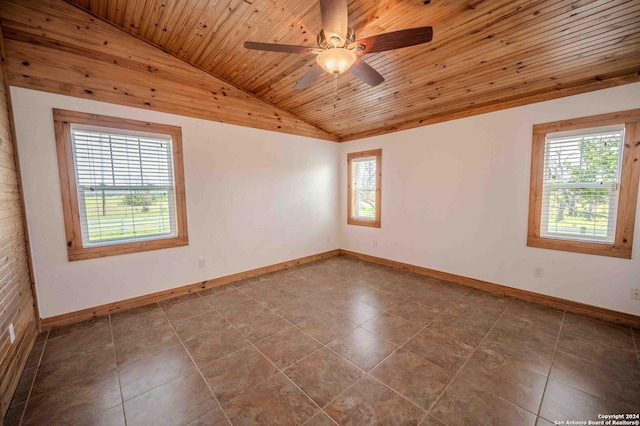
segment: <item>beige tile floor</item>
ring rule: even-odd
[[[640,332],[453,284],[342,257],[337,257],[177,298],[41,334],[34,347],[5,421],[5,425],[75,424],[88,425],[215,425],[222,424],[393,425],[464,425],[468,424],[547,425],[556,420],[596,420],[599,414],[640,413]]]

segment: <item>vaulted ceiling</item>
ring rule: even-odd
[[[316,34],[322,27],[319,0],[68,0],[74,5],[241,89],[340,140],[349,140],[616,85],[640,81],[640,2],[634,0],[348,0],[349,23],[358,38],[418,26],[432,26],[434,35],[431,43],[363,56],[365,60],[384,76],[385,82],[371,88],[349,73],[338,78],[338,100],[334,99],[334,82],[330,74],[323,74],[306,90],[295,90],[294,85],[315,62],[315,56],[256,51],[242,48],[246,40],[316,47]]]

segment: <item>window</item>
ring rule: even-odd
[[[65,225],[68,260],[76,260],[188,245],[181,139],[181,129],[177,127],[54,109],[54,121]]]
[[[640,155],[640,110],[629,111],[537,125],[533,129],[533,137],[528,246],[625,258],[631,258],[640,165],[637,160]]]
[[[352,153],[348,154],[347,159],[348,168],[347,172],[348,180],[348,224],[376,227],[381,227],[381,161],[382,149],[362,152]]]

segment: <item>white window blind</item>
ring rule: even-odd
[[[618,203],[620,171],[624,125],[602,129],[583,129],[580,134],[548,135],[545,144],[542,211],[541,216],[541,237],[608,243],[614,242]]]
[[[376,220],[376,179],[377,175],[376,166],[376,156],[352,159],[351,179],[353,191],[353,217],[357,219],[368,220]]]
[[[173,161],[171,136],[166,135],[151,135],[134,132],[121,133],[115,129],[101,129],[88,126],[72,126],[72,143],[83,246],[87,247],[153,239],[170,238],[177,236]]]

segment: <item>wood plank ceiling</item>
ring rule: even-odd
[[[315,61],[315,56],[254,51],[242,48],[245,40],[300,45],[316,46],[316,35],[321,28],[318,0],[69,0],[67,1],[194,65],[342,140],[350,140],[450,119],[640,80],[640,1],[633,0],[349,0],[349,22],[358,38],[413,27],[431,25],[435,31],[433,41],[428,44],[368,55],[364,59],[384,76],[386,81],[375,87],[369,87],[348,73],[338,79],[338,101],[334,102],[332,76],[324,74],[305,90],[295,90],[294,85]]]

